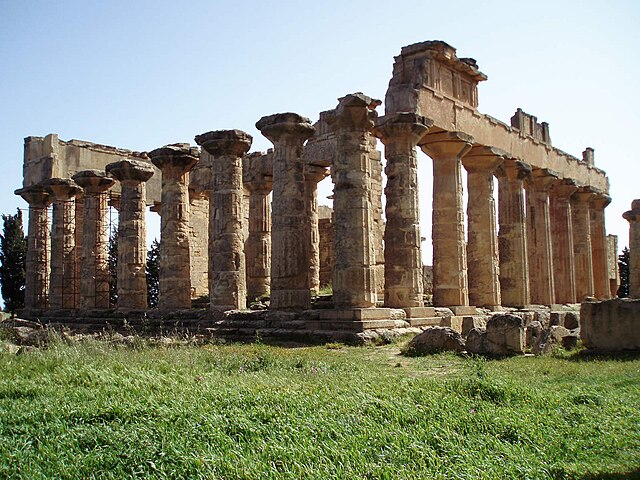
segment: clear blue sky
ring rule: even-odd
[[[587,145],[595,148],[597,165],[609,173],[613,202],[607,209],[607,231],[619,235],[621,245],[628,244],[628,224],[620,217],[634,198],[640,198],[638,157],[640,49],[640,1],[453,1],[241,1],[58,1],[0,0],[0,163],[3,175],[0,184],[0,212],[9,213],[27,205],[12,192],[21,185],[23,137],[58,133],[63,140],[75,138],[141,151],[180,141],[193,142],[194,135],[213,129],[239,128],[253,135],[255,151],[271,146],[253,126],[262,115],[292,110],[316,120],[320,111],[335,107],[337,98],[357,90],[383,100],[394,59],[404,45],[431,39],[442,39],[457,48],[460,57],[474,57],[489,80],[479,87],[480,110],[507,122],[518,106],[550,123],[553,145],[578,157]],[[431,161],[421,156],[422,235],[430,239]],[[323,186],[322,195],[329,195],[330,187]]]

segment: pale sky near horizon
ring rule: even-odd
[[[618,235],[620,248],[628,244],[628,223],[620,216],[640,194],[640,169],[637,164],[639,93],[632,88],[639,83],[640,2],[634,1],[476,1],[439,2],[425,1],[247,1],[86,1],[0,0],[0,164],[3,174],[0,183],[0,213],[12,213],[28,205],[12,192],[22,185],[23,137],[57,133],[63,140],[80,139],[144,152],[172,142],[191,142],[196,134],[211,130],[237,128],[254,135],[253,150],[265,150],[272,145],[255,129],[255,122],[264,115],[291,110],[317,120],[319,112],[336,107],[338,97],[357,91],[384,100],[394,58],[405,45],[427,40],[442,39],[456,48],[460,57],[474,57],[489,80],[479,86],[479,110],[507,123],[518,107],[549,123],[553,145],[579,158],[587,145],[595,149],[595,164],[608,173],[613,201],[606,211],[607,232]],[[420,154],[421,234],[426,237],[424,259],[431,264],[431,160]],[[331,191],[330,181],[322,185],[320,204]],[[151,232],[157,232],[156,214],[149,216]]]

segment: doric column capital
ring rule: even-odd
[[[636,199],[632,201],[631,210],[627,211],[622,214],[622,217],[626,220],[631,223],[635,223],[640,222],[640,199]]]
[[[352,131],[370,131],[374,126],[378,115],[375,110],[382,102],[379,100],[371,98],[359,92],[354,94],[350,94],[338,99],[338,106],[333,110],[324,113],[323,117],[335,133],[341,130]]]
[[[253,140],[252,136],[241,130],[234,129],[232,130],[223,130],[211,131],[195,136],[195,142],[213,156],[225,156],[229,155],[237,157],[246,154],[251,146]]]
[[[314,134],[315,128],[311,123],[310,119],[295,113],[289,112],[284,113],[280,113],[262,117],[255,125],[258,130],[275,145],[279,143],[289,143],[301,145]]]
[[[499,148],[480,145],[476,145],[469,150],[462,159],[462,163],[468,173],[479,173],[483,172],[492,173],[501,165],[507,155],[507,153]]]
[[[44,208],[49,206],[53,200],[51,194],[40,184],[36,184],[34,185],[15,190],[15,194],[20,196],[28,203],[30,207],[39,208]]]
[[[200,155],[199,150],[195,147],[190,147],[188,144],[181,143],[175,144],[167,145],[149,152],[148,155],[151,159],[152,163],[163,172],[163,176],[167,173],[172,173],[178,176],[188,172],[196,165]]]
[[[261,152],[254,152],[244,157],[243,162],[243,185],[251,192],[264,192],[267,194],[272,190],[273,182],[273,167],[272,154],[269,153],[265,154]]]
[[[153,167],[150,163],[138,160],[130,159],[125,159],[108,164],[105,168],[106,172],[110,174],[118,180],[121,181],[146,182],[152,177],[155,171]]]
[[[497,170],[497,175],[502,177],[506,177],[510,181],[523,180],[531,174],[532,170],[531,166],[528,164],[519,160],[511,159],[505,159],[501,166]]]
[[[573,194],[577,191],[578,187],[573,179],[565,178],[566,179],[556,178],[551,187],[550,194],[556,198],[560,199],[569,200]]]
[[[76,182],[69,178],[50,178],[41,183],[48,192],[54,197],[54,201],[66,201],[75,197],[78,193],[82,192],[82,189]]]
[[[596,192],[592,198],[590,202],[591,208],[598,210],[603,210],[610,204],[612,200],[610,196],[603,192]]]
[[[528,187],[532,187],[535,191],[542,192],[549,192],[559,177],[559,173],[550,169],[542,168],[533,168],[531,174],[528,178]]]
[[[471,136],[462,132],[454,132],[444,131],[425,135],[419,143],[420,146],[424,153],[428,155],[435,160],[449,158],[461,158],[470,150],[474,142],[474,138]]]
[[[372,132],[375,137],[379,139],[385,145],[399,141],[407,141],[413,148],[417,145],[427,132],[434,122],[426,117],[408,112],[394,113],[396,114],[385,115],[377,119],[375,127]]]
[[[593,187],[589,186],[580,186],[577,190],[571,197],[571,201],[575,203],[589,203],[593,199],[597,192]]]
[[[327,167],[320,166],[308,164],[304,164],[304,178],[306,182],[317,184],[329,175],[329,172]]]
[[[105,172],[100,170],[84,170],[78,172],[71,177],[79,186],[83,188],[85,195],[97,195],[107,191],[115,184],[115,179],[110,176]]]

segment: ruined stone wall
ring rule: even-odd
[[[79,171],[91,169],[104,170],[107,164],[126,158],[133,158],[144,161],[150,161],[139,153],[124,149],[78,140],[63,141],[59,139],[57,134],[50,134],[44,137],[31,136],[24,139],[23,187],[31,186],[52,177],[69,178]],[[160,171],[155,167],[156,172],[146,184],[146,196],[148,206],[160,201],[161,181]],[[118,183],[114,188],[112,194],[119,196],[120,187]]]
[[[609,183],[604,171],[549,145],[548,125],[546,129],[546,140],[542,125],[538,128],[530,122],[532,118],[520,117],[522,130],[502,122],[477,110],[477,83],[487,78],[477,67],[476,60],[456,57],[456,50],[444,42],[430,41],[403,47],[400,55],[395,58],[393,73],[385,99],[385,114],[400,112],[414,112],[432,119],[435,124],[430,131],[442,130],[463,132],[474,137],[475,143],[501,149],[511,158],[522,159],[532,166],[558,172],[561,178],[572,178],[581,186],[590,186],[606,194],[609,189]]]

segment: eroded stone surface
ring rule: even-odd
[[[246,156],[243,165],[243,178],[244,186],[250,192],[249,205],[249,216],[248,237],[245,243],[245,252],[247,268],[247,290],[249,299],[253,300],[270,294],[271,246],[271,206],[269,197],[273,186],[273,174],[272,153],[263,154],[258,153]]]
[[[640,328],[638,328],[638,318],[640,318],[640,299],[613,299],[601,302],[582,302],[580,313],[580,336],[583,343],[587,348],[592,349],[611,351],[634,350],[640,350]]]
[[[385,213],[387,222],[384,235],[385,251],[385,297],[384,302],[386,306],[399,308],[406,307],[423,306],[423,289],[421,247],[421,239],[419,225],[419,212],[416,145],[420,142],[432,124],[430,119],[411,113],[399,113],[380,117],[377,121],[373,133],[385,146],[386,169],[387,183],[385,189],[386,202]]]
[[[124,310],[147,309],[146,258],[147,254],[146,241],[146,193],[145,184],[153,175],[155,170],[150,163],[132,159],[125,159],[107,165],[105,170],[119,180],[121,192],[118,226],[118,283],[118,309]]]
[[[239,130],[218,130],[196,136],[195,141],[212,155],[212,182],[210,210],[209,254],[211,259],[209,290],[210,306],[227,309],[246,309],[246,271],[243,233],[242,228],[243,178],[242,166],[243,157],[248,151],[253,140],[251,136]]]
[[[262,117],[255,126],[274,144],[273,161],[272,234],[271,295],[271,309],[306,309],[310,307],[309,270],[310,247],[305,240],[309,238],[308,216],[305,199],[305,191],[303,153],[303,144],[315,131],[309,119],[294,113],[283,113]]]
[[[27,241],[27,252],[25,266],[25,309],[46,309],[48,305],[47,299],[48,293],[49,269],[49,217],[47,208],[53,200],[49,194],[42,185],[36,185],[16,190],[15,194],[20,195],[29,205],[29,219]]]
[[[382,102],[358,93],[340,98],[337,108],[323,114],[337,138],[337,155],[333,162],[332,179],[334,183],[334,207],[335,235],[334,245],[335,259],[333,277],[333,297],[336,307],[344,308],[357,307],[375,307],[377,299],[375,273],[374,218],[374,206],[372,202],[371,165],[371,143],[370,138],[377,116],[375,109]]]
[[[148,154],[153,164],[162,171],[160,262],[160,282],[159,308],[166,311],[171,310],[186,309],[191,307],[190,256],[189,204],[187,180],[187,174],[195,165],[199,158],[199,152],[197,148],[190,147],[186,144],[175,144],[155,149]]]
[[[531,174],[531,167],[523,162],[506,159],[498,170],[499,200],[499,241],[500,284],[503,306],[522,307],[530,304],[530,298],[526,236],[525,212],[523,182]]]
[[[83,190],[83,232],[80,298],[80,306],[83,310],[96,309],[108,309],[110,305],[109,290],[110,292],[108,261],[107,206],[107,192],[115,185],[115,180],[103,171],[97,170],[85,170],[76,173],[72,178]]]
[[[467,246],[468,266],[469,303],[476,306],[487,307],[501,305],[501,296],[500,291],[496,213],[494,194],[494,173],[504,160],[505,153],[497,149],[484,147],[474,147],[463,157],[463,164],[467,172],[468,197],[467,212],[469,233]]]
[[[75,251],[75,217],[76,213],[75,196],[83,190],[72,180],[67,178],[52,178],[41,183],[53,197],[53,216],[51,234],[51,248],[49,294],[49,308],[58,309],[71,309],[80,307],[76,304],[78,284],[78,274],[76,270]]]
[[[461,352],[465,350],[465,342],[460,333],[448,327],[435,326],[426,328],[422,333],[413,338],[407,347],[406,354],[412,356],[416,356],[448,351]]]
[[[629,264],[629,290],[631,298],[640,298],[640,200],[637,199],[632,202],[631,209],[623,214],[623,217],[630,223],[629,238],[630,261]]]

